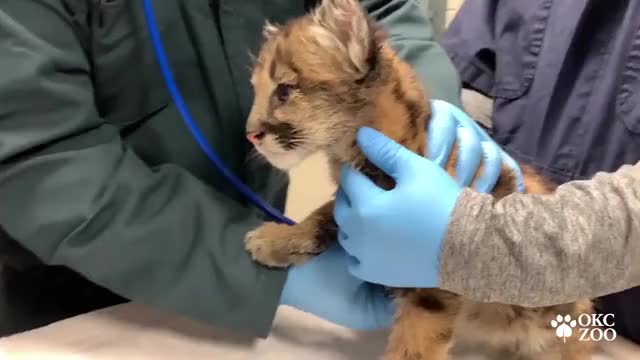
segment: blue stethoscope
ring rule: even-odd
[[[212,161],[214,165],[237,191],[241,193],[245,198],[275,221],[291,225],[295,224],[295,222],[267,203],[248,187],[239,180],[226,166],[212,149],[195,123],[180,93],[174,78],[164,50],[157,26],[151,0],[143,0],[144,15],[154,51],[158,62],[166,85],[173,101],[183,120],[194,138],[208,158]]]

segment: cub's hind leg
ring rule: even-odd
[[[264,265],[275,267],[285,267],[296,264],[300,264],[323,251],[333,243],[337,241],[337,228],[333,216],[334,201],[330,201],[316,210],[301,222],[292,226],[287,224],[267,223],[248,233],[245,238],[245,247],[251,254],[253,259]]]
[[[398,301],[398,309],[385,354],[383,356],[383,360],[445,360],[449,359],[449,350],[452,344],[453,331],[455,320],[461,305],[461,300],[457,295],[438,289],[429,289],[427,290],[400,290]]]
[[[573,336],[566,344],[562,344],[560,348],[561,360],[591,360],[594,351],[595,345],[593,341],[579,341],[577,336]]]
[[[574,334],[564,343],[558,339],[560,350],[562,360],[591,360],[595,349],[595,342],[591,340],[580,341],[581,333],[574,329]],[[592,300],[587,299],[579,299],[574,304],[574,309],[572,313],[572,318],[577,319],[582,314],[590,314],[594,312]]]
[[[594,347],[593,341],[578,341],[575,336],[566,340],[565,344],[561,340],[550,349],[535,355],[518,357],[513,360],[591,360]]]
[[[541,316],[536,319],[540,328],[548,330],[552,340],[553,341],[549,344],[549,348],[540,352],[533,360],[591,360],[595,346],[595,342],[585,339],[578,327],[574,328],[571,336],[563,339],[556,336],[556,330],[551,323],[551,319],[555,319],[559,314],[570,315],[572,319],[577,319],[584,314],[592,314],[594,310],[592,301],[588,299],[579,299],[572,303],[564,304],[542,308]]]

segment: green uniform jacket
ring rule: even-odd
[[[44,264],[65,266],[128,299],[151,304],[219,326],[240,329],[263,337],[269,332],[286,272],[254,265],[243,249],[243,235],[262,221],[261,215],[244,201],[217,172],[192,139],[170,99],[157,66],[147,33],[140,0],[0,0],[0,225],[12,240],[1,240],[4,256],[17,243]],[[266,165],[247,161],[248,147],[243,129],[252,99],[249,77],[250,52],[257,52],[265,17],[277,23],[304,13],[303,1],[279,0],[257,1],[155,0],[156,17],[177,82],[194,117],[210,143],[232,171],[268,201],[283,209],[288,181]],[[458,103],[459,79],[440,47],[433,42],[425,3],[416,0],[367,0],[361,2],[389,31],[395,47],[416,69],[435,97]]]

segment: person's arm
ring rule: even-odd
[[[401,58],[410,64],[429,93],[431,98],[443,100],[460,107],[460,79],[456,70],[442,47],[435,41],[431,22],[429,18],[428,1],[400,0],[360,0],[361,5],[368,11],[369,15],[381,24],[389,34],[391,45]]]
[[[451,218],[442,248],[440,263],[440,287],[480,301],[491,301],[529,306],[539,306],[570,302],[581,297],[594,298],[640,285],[640,162],[634,166],[626,165],[614,173],[599,173],[591,181],[573,181],[561,186],[550,196],[514,194],[497,202],[490,196],[466,189],[461,193]]]
[[[83,18],[74,15],[67,1],[20,0],[1,2],[0,9],[0,63],[4,73],[0,78],[0,226],[14,239],[45,263],[65,265],[97,283],[129,299],[157,305],[219,326],[236,328],[263,336],[267,333],[278,305],[286,273],[254,264],[244,249],[242,240],[246,232],[261,223],[249,211],[201,182],[184,169],[171,165],[149,167],[122,141],[117,128],[104,122],[95,108],[90,65],[73,29]]]
[[[469,188],[469,179],[460,183],[448,174],[438,162],[416,154],[375,130],[364,128],[358,131],[358,145],[370,161],[395,179],[397,185],[389,192],[379,188],[362,174],[348,167],[343,168],[335,208],[335,218],[340,229],[338,241],[350,255],[349,271],[362,280],[393,287],[442,288],[477,301],[506,303],[524,306],[544,306],[572,302],[579,298],[594,298],[640,285],[640,162],[634,166],[626,165],[613,174],[600,173],[588,181],[576,181],[564,184],[548,195],[514,193],[498,201],[490,195]],[[462,167],[463,173],[477,166]]]

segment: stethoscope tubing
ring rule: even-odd
[[[232,186],[251,203],[262,211],[274,221],[291,225],[296,223],[262,199],[239,179],[237,178],[218,156],[215,151],[211,148],[193,119],[183,99],[173,76],[155,20],[155,16],[152,4],[152,0],[142,0],[143,3],[144,15],[148,31],[158,64],[161,70],[165,84],[178,111],[185,124],[193,137],[207,157]]]

